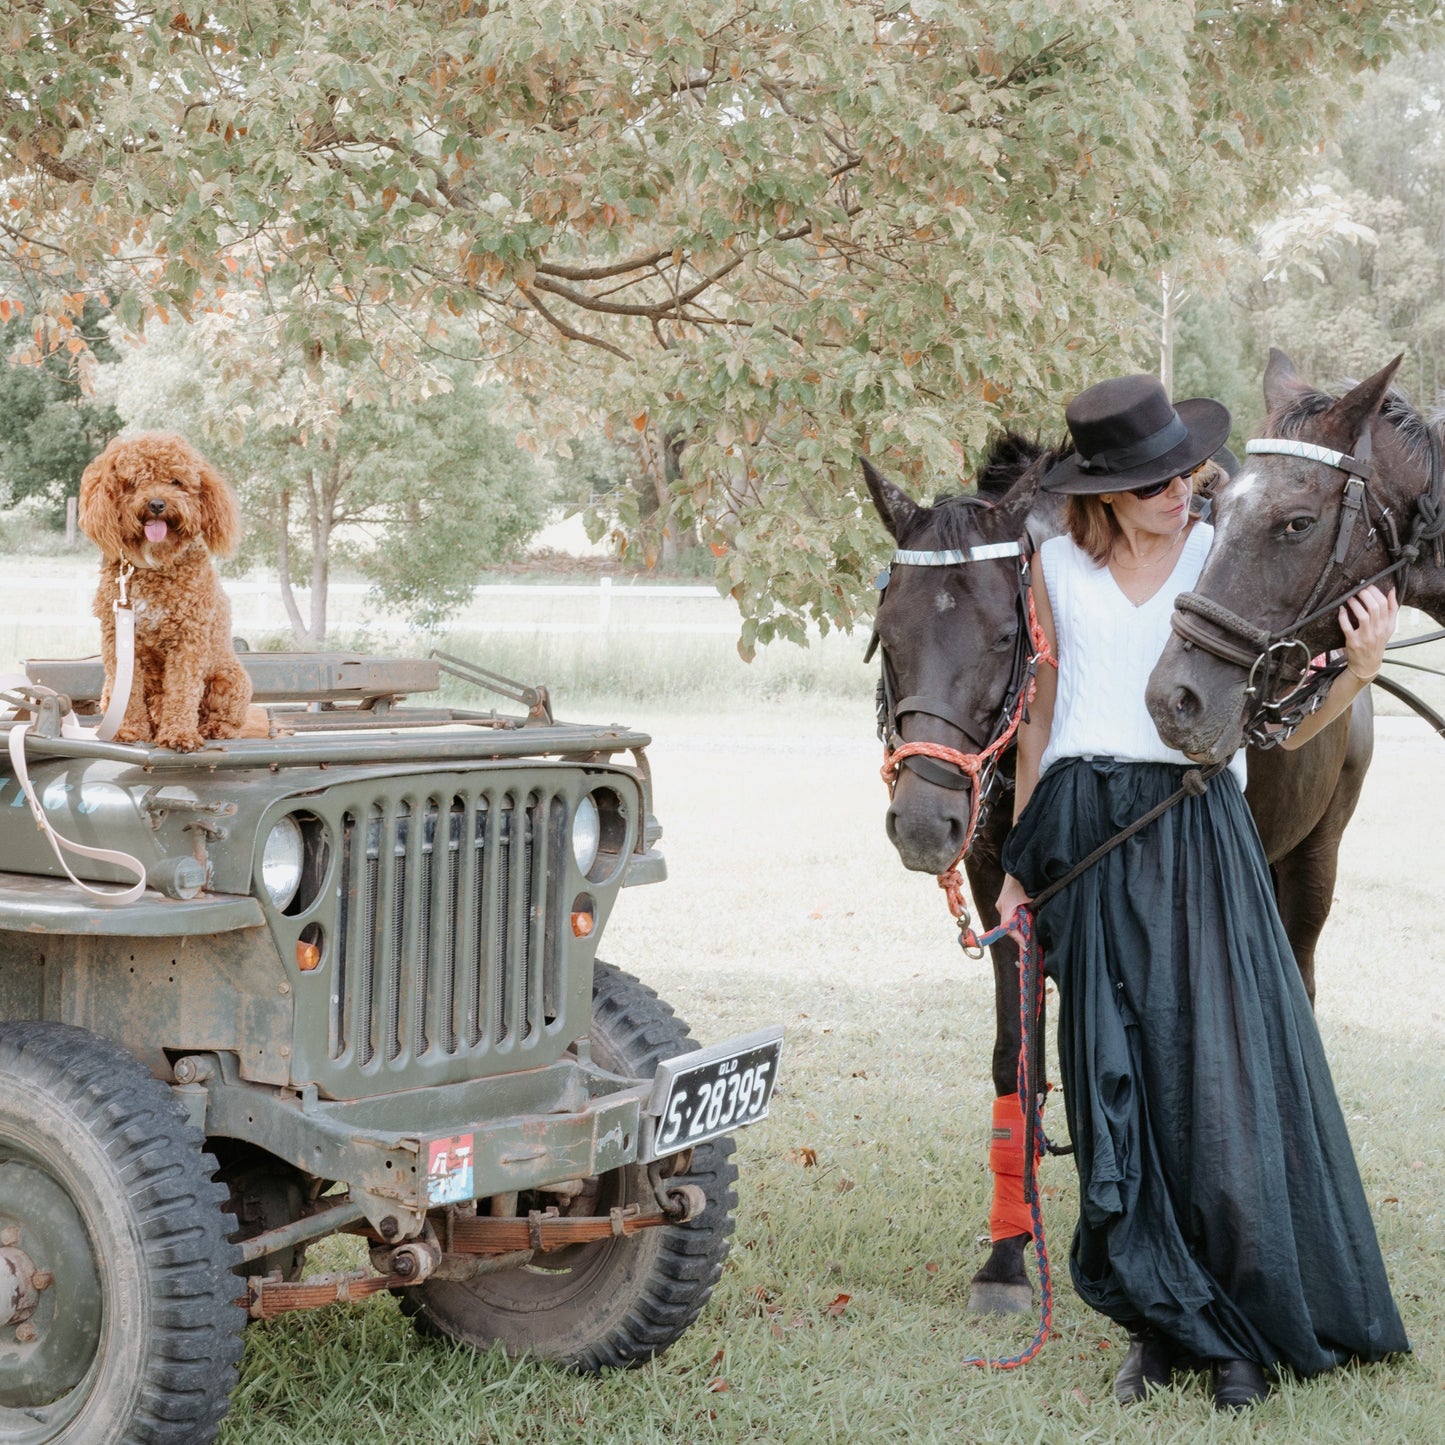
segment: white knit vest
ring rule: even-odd
[[[1041,547],[1042,569],[1055,623],[1059,663],[1057,692],[1050,738],[1041,760],[1041,773],[1061,757],[1088,756],[1189,765],[1188,757],[1163,745],[1144,703],[1147,680],[1170,636],[1170,620],[1175,596],[1195,586],[1213,538],[1213,528],[1199,521],[1187,537],[1172,573],[1161,588],[1143,604],[1136,607],[1118,586],[1107,565],[1097,565],[1066,535],[1049,538]],[[1237,751],[1229,766],[1243,788],[1246,778],[1244,753]]]

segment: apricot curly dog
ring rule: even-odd
[[[93,611],[102,624],[105,689],[102,706],[108,702],[116,673],[116,629],[112,604],[119,598],[121,570],[134,569],[126,584],[135,619],[135,668],[131,695],[117,741],[149,741],[179,751],[197,750],[208,739],[237,737],[247,728],[251,684],[231,645],[230,606],[210,559],[231,552],[242,536],[238,504],[226,483],[186,440],[175,434],[154,432],[113,440],[83,472],[79,500],[79,525],[101,550],[103,559]]]

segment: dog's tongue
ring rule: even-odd
[[[168,533],[168,524],[163,520],[156,519],[145,522],[144,531],[146,538],[149,542],[156,543],[164,541]]]

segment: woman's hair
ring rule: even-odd
[[[1076,545],[1098,565],[1102,566],[1107,562],[1120,531],[1111,506],[1096,495],[1070,494],[1066,497],[1065,522],[1066,530]],[[1211,497],[1218,484],[1228,478],[1224,468],[1211,460],[1202,464],[1191,475],[1191,487],[1194,497]]]
[[[1229,479],[1229,474],[1221,464],[1211,459],[1201,465],[1192,478],[1192,489],[1195,497],[1212,498],[1219,485]]]
[[[1067,532],[1076,545],[1097,565],[1105,565],[1120,530],[1111,508],[1096,495],[1070,494],[1066,497],[1065,524]]]

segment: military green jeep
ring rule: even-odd
[[[735,1202],[731,1131],[767,1113],[782,1039],[775,1027],[703,1051],[654,990],[595,956],[620,889],[663,879],[643,733],[553,721],[547,696],[454,660],[385,660],[348,654],[243,654],[273,735],[209,743],[195,754],[99,741],[70,725],[101,693],[99,661],[29,663],[32,684],[1,698],[0,735],[26,724],[19,764],[0,747],[0,1441],[18,1442],[210,1441],[226,1410],[246,1321],[390,1290],[419,1327],[477,1347],[537,1353],[583,1371],[640,1363],[667,1347],[698,1315],[723,1269]],[[408,702],[437,688],[443,667],[522,703],[525,717]],[[371,1269],[302,1278],[307,1245],[339,1231],[367,1240]],[[62,839],[125,858],[139,880],[124,903],[125,866],[87,857],[69,877],[40,815]]]

